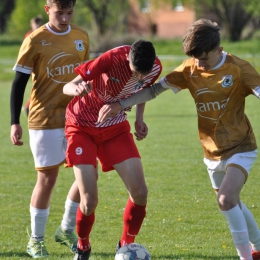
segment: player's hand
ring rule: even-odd
[[[117,103],[106,104],[100,109],[99,113],[98,122],[104,122],[106,119],[115,117],[122,109],[120,104],[119,102],[115,102]]]
[[[135,121],[135,131],[137,131],[133,134],[136,136],[136,140],[140,141],[144,139],[144,137],[145,139],[148,133],[148,128],[146,124],[141,120],[140,119]]]
[[[11,141],[14,145],[21,146],[23,145],[23,142],[21,141],[22,135],[22,128],[19,124],[15,124],[11,126],[11,128],[10,137]]]
[[[82,97],[89,93],[89,91],[90,93],[92,89],[92,85],[88,80],[87,82],[83,81],[81,83],[77,84],[75,91],[76,91],[76,96],[80,96]]]

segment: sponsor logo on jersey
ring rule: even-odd
[[[227,76],[223,76],[222,79],[222,86],[225,88],[227,88],[233,85],[233,79],[232,75],[225,75]]]
[[[74,42],[76,45],[76,49],[79,51],[83,51],[84,49],[84,45],[82,40],[75,40]]]
[[[222,111],[224,111],[224,110],[229,99],[230,98],[226,98],[222,99],[218,96],[222,94],[217,91],[214,91],[207,88],[205,88],[198,90],[195,94],[196,105],[197,111],[199,116],[205,118],[212,120],[218,120],[219,117]]]
[[[78,65],[79,67],[80,63],[70,64],[66,64],[67,57],[69,56],[73,56],[72,54],[68,54],[64,52],[60,52],[52,57],[49,61],[46,68],[47,76],[49,78],[50,78],[57,83],[69,83],[60,80],[59,77],[65,75],[74,74],[74,70]]]
[[[41,40],[42,46],[46,46],[51,45],[51,43],[47,43],[46,40],[42,40],[42,42]]]

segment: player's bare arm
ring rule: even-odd
[[[140,104],[153,99],[158,95],[163,92],[167,90],[167,88],[162,87],[160,83],[156,83],[148,87],[143,89],[139,91],[130,97],[128,98],[115,103],[107,104],[102,107],[99,112],[98,122],[103,122],[107,119],[113,117],[122,110],[128,107],[131,107],[136,104]]]
[[[100,109],[99,113],[98,122],[103,122],[107,119],[115,116],[122,110],[121,106],[119,102],[115,102],[117,103],[106,104]]]
[[[79,74],[74,80],[70,82],[65,85],[64,85],[63,89],[63,93],[70,96],[84,96],[90,92],[92,88],[92,85],[88,82],[83,81],[82,77]]]
[[[148,132],[148,128],[146,124],[145,124],[143,120],[143,116],[145,108],[145,103],[140,104],[136,105],[136,116],[135,127],[135,131],[134,135],[136,136],[136,140],[140,141],[144,139],[147,136]]]

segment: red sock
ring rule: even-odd
[[[124,224],[122,236],[120,242],[121,246],[123,246],[126,244],[134,243],[135,237],[138,233],[141,227],[144,217],[145,219],[146,211],[146,205],[142,206],[134,204],[129,198],[127,202],[126,207],[124,212],[124,216],[123,218]]]
[[[88,250],[90,247],[89,236],[93,225],[95,220],[95,216],[94,211],[91,215],[87,216],[82,213],[80,209],[80,207],[79,206],[76,215],[76,228],[78,236],[78,242],[77,246],[81,251]]]

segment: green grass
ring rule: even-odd
[[[167,91],[146,105],[145,121],[149,128],[149,135],[145,140],[137,143],[142,159],[149,191],[147,210],[147,215],[136,241],[146,246],[152,255],[152,259],[165,260],[229,260],[238,259],[225,219],[219,211],[203,160],[203,154],[198,140],[196,114],[195,105],[188,92],[184,91],[175,96],[171,91]],[[1,110],[0,117],[1,127],[0,136],[1,140],[0,151],[0,207],[1,211],[0,240],[0,259],[30,259],[26,253],[26,247],[28,240],[26,229],[30,229],[29,204],[31,193],[36,180],[36,174],[28,141],[28,135],[26,118],[22,113],[21,118],[24,146],[16,147],[12,145],[9,136],[10,128],[9,99],[11,80],[0,80],[0,98]],[[91,234],[92,252],[90,260],[108,260],[114,259],[115,247],[121,235],[123,209],[127,199],[127,193],[121,181],[115,172],[104,173],[99,170],[99,203],[96,213],[96,221]],[[51,211],[46,230],[46,245],[53,259],[72,259],[73,257],[66,247],[56,244],[53,239],[54,234],[62,218],[67,192],[74,178],[72,170],[61,167],[59,177],[51,200]],[[240,197],[252,212],[260,224],[260,209],[258,179],[260,160],[258,159],[253,167],[249,178]],[[247,100],[246,110],[255,132],[259,144],[260,136],[259,100],[250,96]],[[129,115],[129,119],[133,127],[134,115],[134,110]],[[27,97],[31,86],[28,86],[26,92]]]

